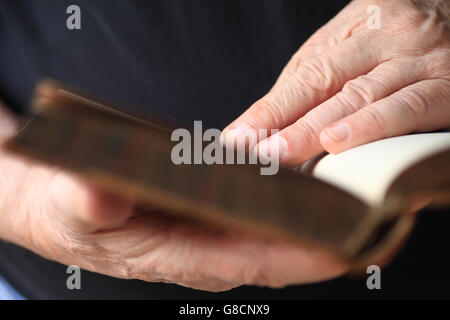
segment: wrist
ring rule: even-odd
[[[8,154],[4,153],[1,149],[2,144],[17,131],[18,125],[17,118],[6,108],[0,103],[0,195],[0,239],[18,244],[24,246],[28,246],[29,242],[28,235],[30,233],[24,230],[27,226],[25,205],[25,201],[22,195],[24,191],[21,187],[25,178],[29,166],[23,161]]]
[[[27,167],[25,163],[6,154],[0,151],[0,233],[0,239],[15,243],[26,247],[28,243],[28,235],[30,233],[26,230],[27,226],[26,209],[25,210],[26,202],[23,187],[27,170]]]

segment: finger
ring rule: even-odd
[[[63,226],[75,232],[84,233],[90,233],[99,230],[109,229],[118,227],[124,223],[133,214],[134,204],[130,201],[119,197],[111,193],[98,189],[64,173],[60,173],[52,180],[49,191],[50,203],[53,206],[55,218],[62,222]]]
[[[319,141],[320,132],[327,126],[345,117],[378,100],[387,97],[400,89],[423,79],[425,72],[425,65],[422,61],[412,60],[391,60],[378,66],[366,75],[361,76],[347,82],[337,94],[312,110],[300,119],[270,138],[261,142],[258,150],[266,151],[270,146],[281,146],[279,152],[281,163],[290,166],[297,166],[324,150]]]
[[[145,216],[141,218],[130,220],[128,226],[133,226],[131,231],[133,235],[143,234],[142,240],[137,241],[140,243],[149,241],[148,234],[154,235],[151,239],[161,241],[159,246],[149,254],[144,255],[147,262],[140,262],[145,265],[150,261],[161,261],[158,265],[160,275],[166,275],[163,279],[148,278],[144,276],[144,280],[151,281],[161,280],[167,282],[175,283],[204,290],[218,291],[227,290],[240,285],[249,284],[276,287],[280,287],[290,284],[308,283],[332,278],[344,273],[348,267],[346,263],[327,250],[319,247],[292,245],[264,240],[239,233],[226,233],[217,229],[194,224],[188,221],[169,220],[166,215],[159,216]]]
[[[240,117],[224,130],[224,136],[233,136],[233,130],[264,128],[269,129],[281,129],[293,123],[311,109],[326,100],[340,90],[347,81],[372,70],[379,62],[379,51],[373,46],[369,47],[369,38],[362,33],[348,39],[323,55],[299,61],[298,57],[294,56],[285,68],[276,84],[267,95],[258,101],[245,112]]]
[[[424,132],[439,129],[449,125],[450,113],[450,80],[442,79],[433,79],[418,82],[368,106],[349,116],[329,126],[323,130],[320,136],[320,141],[325,150],[331,153],[337,153],[356,146],[380,139],[415,132]]]

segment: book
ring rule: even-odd
[[[135,201],[142,208],[160,208],[165,214],[194,220],[225,231],[244,232],[270,240],[281,241],[302,245],[320,246],[348,261],[354,271],[363,270],[372,264],[382,265],[388,262],[407,238],[415,222],[415,213],[425,205],[450,206],[450,131],[408,135],[386,139],[366,144],[335,155],[325,154],[318,156],[296,169],[282,168],[274,175],[261,175],[257,164],[175,164],[170,157],[175,144],[170,135],[180,125],[154,116],[136,116],[125,112],[123,107],[108,104],[51,80],[44,80],[37,86],[30,113],[21,129],[1,147],[8,152],[74,173],[99,187]]]

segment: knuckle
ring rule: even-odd
[[[329,48],[333,48],[334,47],[340,43],[344,40],[345,40],[345,37],[338,37],[341,36],[333,33],[332,34],[328,34],[325,39],[326,39],[325,42],[328,46]]]
[[[337,111],[341,111],[345,114],[350,114],[355,112],[360,109],[359,104],[355,102],[355,98],[350,95],[342,91],[335,95],[334,99],[337,103],[338,107],[339,106]]]
[[[247,121],[259,129],[259,124],[266,123],[276,124],[284,122],[284,115],[282,109],[288,105],[287,101],[287,97],[280,97],[281,102],[275,102],[275,99],[272,98],[270,94],[259,100],[253,105],[251,115],[250,113],[251,118]]]
[[[348,106],[352,106],[355,110],[361,107],[366,106],[376,101],[375,85],[372,83],[374,79],[371,79],[367,76],[361,76],[353,80],[347,82],[344,86],[342,90],[339,94],[339,98],[347,103]]]
[[[320,130],[317,130],[316,127],[319,127],[314,124],[313,118],[309,117],[305,116],[305,117],[301,119],[295,123],[296,130],[299,136],[299,140],[306,142],[311,145],[318,145],[319,143],[319,136]]]
[[[386,126],[386,120],[382,113],[378,110],[374,108],[363,108],[361,111],[361,116],[364,122],[366,122],[379,131],[381,131],[385,130]]]
[[[302,54],[301,49],[295,53],[292,57],[287,66],[286,69],[289,73],[294,73],[298,70],[305,59],[302,56]]]
[[[333,70],[332,64],[329,58],[324,56],[319,56],[306,59],[298,64],[294,73],[298,78],[300,82],[308,85],[313,89],[327,92],[332,91],[335,86],[335,78]]]
[[[401,105],[409,115],[413,117],[416,121],[416,127],[421,119],[425,116],[429,109],[429,103],[424,94],[418,89],[410,89],[399,92],[398,98],[401,102]]]

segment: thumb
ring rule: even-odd
[[[133,214],[134,204],[130,201],[108,192],[95,187],[65,173],[58,173],[53,179],[50,184],[49,191],[49,203],[52,208],[51,212],[64,226],[72,231],[80,233],[91,233],[100,230],[115,228],[121,226]]]

